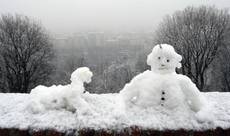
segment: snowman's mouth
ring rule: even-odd
[[[162,70],[167,70],[169,68],[164,67],[160,67],[157,69]]]

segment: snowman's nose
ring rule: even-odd
[[[166,65],[162,64],[161,64],[162,67]]]

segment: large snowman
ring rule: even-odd
[[[184,105],[189,106],[192,111],[197,112],[201,110],[204,102],[199,90],[193,82],[187,76],[175,73],[175,69],[181,67],[181,63],[180,63],[182,59],[181,55],[177,54],[172,46],[167,44],[161,44],[155,46],[152,51],[147,58],[147,64],[151,66],[151,70],[152,71],[148,70],[134,77],[130,83],[126,84],[124,88],[120,92],[125,103],[126,107],[134,106],[139,106],[144,108],[151,107],[163,107],[168,109],[172,109],[178,106]]]

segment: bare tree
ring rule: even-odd
[[[188,75],[196,84],[199,89],[203,90],[205,86],[206,82],[205,74],[210,65],[216,56],[218,50],[221,46],[225,45],[226,38],[229,30],[230,20],[229,14],[228,14],[227,10],[219,10],[214,7],[201,6],[197,8],[193,7],[188,7],[182,11],[175,12],[172,16],[167,16],[160,25],[158,29],[155,34],[156,34],[155,41],[158,43],[167,43],[173,45],[179,52],[183,56],[182,67],[182,73]]]
[[[222,91],[229,92],[230,92],[230,60],[229,62],[230,58],[230,45],[228,45],[228,46],[222,49],[221,50],[221,54],[218,60],[220,64],[219,66],[220,68],[220,73],[218,73],[220,76],[221,74],[221,76],[220,80],[222,85],[221,86]]]
[[[105,91],[109,91],[108,93],[116,93],[120,91],[124,86],[127,83],[131,80],[134,75],[132,70],[130,66],[126,64],[119,63],[115,63],[111,65],[104,71],[103,76],[103,81],[104,89]]]
[[[1,66],[4,71],[6,79],[6,85],[9,92],[13,92],[28,93],[32,87],[45,82],[48,78],[50,73],[52,70],[51,60],[53,55],[52,49],[52,45],[49,40],[49,38],[44,29],[40,24],[25,16],[19,15],[12,16],[14,15],[2,15],[0,19],[0,42],[1,56],[3,61],[3,65]]]

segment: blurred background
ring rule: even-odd
[[[173,45],[177,51],[183,56],[182,67],[176,71],[189,76],[201,91],[230,91],[230,16],[229,12],[230,4],[230,0],[162,0],[158,1],[148,0],[53,0],[1,0],[0,3],[0,75],[0,92],[7,93],[29,93],[31,89],[40,84],[50,86],[54,84],[60,84],[64,85],[70,83],[70,75],[78,67],[86,66],[90,68],[94,74],[92,82],[86,85],[87,91],[94,93],[113,93],[118,92],[136,75],[148,69],[146,62],[147,56],[155,45],[161,43],[165,43]]]

